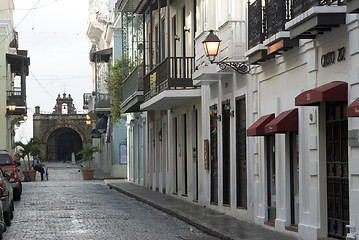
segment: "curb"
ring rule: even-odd
[[[125,190],[124,190],[117,186],[112,184],[112,183],[105,182],[105,186],[106,184],[110,189],[114,189],[119,192],[131,197],[137,200],[147,204],[160,210],[161,211],[173,216],[193,226],[207,234],[211,236],[219,238],[225,240],[232,240],[234,239],[230,237],[223,234],[218,231],[211,229],[210,227],[200,223],[194,218],[190,216],[183,214],[180,212],[165,208],[154,202],[144,198],[140,197],[139,196]]]

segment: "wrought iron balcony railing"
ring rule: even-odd
[[[7,91],[7,99],[8,103],[13,103],[17,106],[25,106],[25,104],[26,98],[24,93],[20,90],[13,90],[11,91]]]
[[[330,6],[335,4],[338,5],[344,5],[346,1],[342,0],[292,0],[291,11],[292,15],[292,19],[298,16],[311,8],[315,6]]]
[[[88,109],[89,108],[89,104],[92,94],[93,93],[84,93],[83,96],[83,107],[84,109]]]
[[[124,101],[134,94],[134,93],[139,91],[143,91],[143,75],[144,74],[140,73],[140,66],[137,66],[128,76],[123,82],[123,99]]]
[[[280,31],[283,31],[285,27],[285,23],[290,20],[290,12],[289,14],[290,9],[289,7],[290,5],[289,0],[266,0],[265,3],[266,4],[265,9],[265,14],[266,34],[266,38],[268,38],[274,35]]]
[[[111,94],[107,93],[97,93],[96,95],[95,108],[110,108],[111,106],[111,102],[112,98]]]
[[[248,6],[248,49],[250,49],[263,42],[264,40],[265,35],[266,31],[265,26],[263,23],[262,1],[261,0],[257,0]]]
[[[7,91],[7,105],[12,104],[16,105],[16,107],[15,111],[10,114],[15,115],[19,115],[26,114],[27,110],[26,109],[26,95],[21,90],[13,89],[15,90]]]
[[[257,0],[248,5],[248,49],[252,48],[263,42],[265,38],[269,38],[279,32],[285,30],[285,24],[310,9],[316,6],[341,6],[346,4],[345,0],[265,0],[265,6],[262,6],[262,0]]]
[[[194,70],[194,57],[167,57],[148,74],[144,78],[144,89],[145,101],[146,101],[165,90],[172,89],[193,87],[192,74]]]

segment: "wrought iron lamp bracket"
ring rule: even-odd
[[[217,62],[217,63],[222,71],[223,70],[227,67],[229,67],[231,68],[240,74],[244,75],[249,73],[251,69],[249,64],[247,62],[229,61],[223,61],[221,62]]]

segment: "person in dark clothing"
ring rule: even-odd
[[[41,163],[41,157],[39,156],[33,160],[33,166],[34,170],[35,170],[39,172],[40,172],[41,176],[41,181],[45,180],[44,179],[44,175],[45,171]]]

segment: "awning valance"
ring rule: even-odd
[[[93,51],[93,49],[91,49],[90,54],[90,61],[93,62],[109,62],[109,60],[112,55],[112,48],[107,48],[109,49],[105,49],[97,51]]]
[[[298,95],[295,99],[295,105],[298,106],[316,106],[320,104],[320,102],[328,101],[329,102],[347,102],[347,83],[343,82],[332,82],[327,84],[326,84],[316,88],[309,90],[306,91]]]
[[[294,132],[298,131],[298,109],[291,109],[280,114],[266,125],[265,128],[265,133],[267,134],[280,133],[290,132]]]
[[[347,107],[347,117],[359,117],[359,98],[357,99]]]
[[[275,118],[275,116],[274,114],[271,114],[263,116],[259,119],[252,125],[247,129],[247,136],[260,136],[269,135],[265,133],[265,127],[269,122]]]

